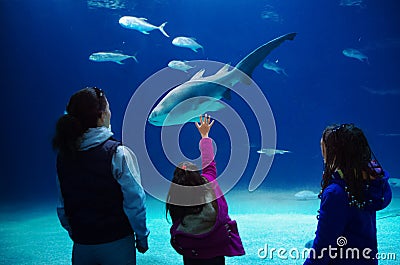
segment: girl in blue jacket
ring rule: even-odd
[[[322,189],[320,195],[321,203],[318,217],[318,224],[316,234],[310,254],[304,264],[344,264],[353,265],[360,264],[365,265],[378,264],[377,255],[376,211],[384,209],[390,203],[392,195],[388,180],[389,176],[382,168],[374,156],[366,138],[361,129],[351,124],[343,124],[338,126],[329,126],[323,132],[321,142],[321,148],[324,161],[324,170],[321,183]]]

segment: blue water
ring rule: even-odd
[[[58,249],[52,265],[68,262],[69,248],[64,249],[70,242],[58,224],[53,210],[56,202],[55,175],[55,155],[50,146],[56,120],[62,115],[70,95],[84,86],[96,86],[104,89],[110,102],[112,114],[111,124],[116,137],[121,139],[124,114],[130,99],[142,82],[174,60],[211,60],[234,65],[255,48],[280,35],[291,32],[299,33],[294,41],[284,43],[267,57],[271,61],[275,61],[286,70],[288,77],[258,66],[253,75],[253,79],[267,98],[275,119],[277,136],[277,149],[291,150],[291,153],[276,156],[266,178],[257,192],[267,196],[287,188],[285,195],[290,198],[295,192],[307,188],[318,192],[322,168],[319,141],[322,130],[331,123],[353,122],[363,129],[376,156],[393,177],[399,177],[398,152],[400,145],[400,124],[398,120],[400,92],[400,77],[398,73],[400,54],[399,6],[396,0],[379,1],[365,0],[361,6],[340,6],[338,1],[280,1],[276,0],[222,1],[203,0],[199,1],[170,0],[144,1],[80,1],[53,0],[45,1],[14,0],[10,1],[0,0],[2,39],[0,45],[3,100],[1,105],[3,149],[0,180],[0,205],[2,209],[0,239],[4,257],[17,256],[12,259],[0,260],[0,264],[47,264],[34,254],[46,247],[38,246],[34,252],[31,245],[23,243],[27,236],[33,242],[41,236],[41,228],[33,222],[46,220],[46,233],[56,236]],[[249,214],[290,214],[298,205],[291,200],[283,200],[282,207],[269,211],[254,193],[248,193],[247,189],[259,155],[256,151],[260,146],[260,131],[249,108],[235,94],[230,102],[226,100],[245,121],[251,142],[250,156],[244,173],[230,195],[233,212],[246,223]],[[159,146],[160,128],[145,124],[149,154],[159,170],[169,179],[174,167],[163,154],[153,147]],[[157,26],[168,20],[165,29],[172,38],[167,38],[155,29],[148,35],[122,28],[117,20],[124,15],[144,17]],[[218,145],[217,160],[218,170],[222,172],[229,162],[231,146],[226,140],[230,130],[217,122],[211,135]],[[127,54],[136,54],[139,64],[129,59],[122,65],[89,61],[88,57],[93,52],[119,50]],[[198,156],[196,132],[193,126],[185,124],[179,137],[182,152],[191,159]],[[314,215],[318,205],[316,200],[308,209],[294,214],[306,215],[307,237],[294,229],[289,233],[300,242],[307,241],[315,228]],[[173,46],[170,41],[177,36],[195,37],[204,47],[204,53]],[[164,209],[155,202],[156,206],[149,209],[149,223],[169,227],[158,215]],[[358,49],[368,56],[369,63],[344,56],[341,51],[347,48]],[[384,229],[379,232],[382,238],[393,237],[389,228],[398,223],[398,217],[382,219]],[[250,213],[234,204],[239,198],[254,203],[250,206],[258,211]],[[152,239],[157,245],[168,238],[166,233]],[[244,241],[256,249],[262,240]],[[35,232],[31,238],[26,229],[31,226]],[[257,232],[249,227],[242,228],[249,234]],[[284,217],[295,222],[296,218],[289,216]],[[174,253],[166,245],[167,253]],[[399,247],[398,239],[392,245]],[[398,209],[396,202],[391,209]],[[268,215],[263,220],[268,223]]]

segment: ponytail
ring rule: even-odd
[[[85,131],[81,123],[78,119],[73,116],[69,114],[66,114],[60,117],[56,125],[56,132],[52,142],[53,149],[60,152],[61,154],[68,155],[74,154],[78,149],[80,145],[80,141],[79,140]]]

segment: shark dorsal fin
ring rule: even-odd
[[[202,69],[199,71],[194,75],[193,76],[190,80],[196,80],[202,78],[205,71],[205,69]]]
[[[229,64],[225,64],[215,75],[217,75],[215,76],[223,74],[229,71],[230,64],[229,66]]]
[[[143,21],[147,21],[149,19],[142,17],[140,18],[139,19]]]

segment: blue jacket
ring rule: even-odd
[[[135,154],[128,148],[123,146],[118,146],[112,158],[112,174],[114,178],[120,186],[123,197],[123,209],[136,236],[139,246],[147,246],[147,237],[149,233],[146,223],[145,192],[140,184],[140,173]],[[90,128],[83,136],[80,150],[83,151],[91,149],[100,145],[110,138],[113,134],[108,128],[102,127],[98,127],[96,128]],[[57,184],[59,192],[59,202],[57,206],[57,210],[58,216],[63,227],[71,234],[71,231],[67,216],[65,215],[64,202],[60,188],[60,184],[57,177]]]
[[[345,189],[346,185],[343,179],[337,174],[333,175],[330,185],[322,192],[316,236],[313,243],[312,249],[314,249],[316,254],[316,259],[311,254],[305,262],[304,265],[318,264],[365,265],[374,264],[378,264],[378,260],[374,258],[378,252],[377,245],[376,212],[383,209],[389,205],[392,197],[392,193],[388,181],[389,176],[387,172],[384,172],[384,178],[373,180],[367,188],[366,197],[366,204],[364,208],[360,209],[350,205],[349,197]],[[331,251],[332,255],[329,254],[329,246],[331,246]],[[320,255],[323,248],[327,249]],[[357,250],[359,254],[359,259],[357,259]],[[365,256],[371,257],[369,259],[363,257]]]

